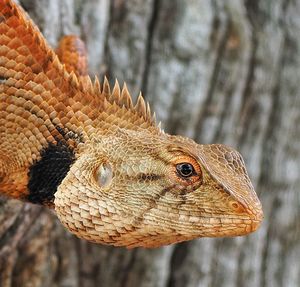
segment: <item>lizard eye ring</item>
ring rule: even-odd
[[[183,155],[185,156],[179,156],[175,162],[175,171],[176,179],[180,181],[182,183],[186,185],[187,184],[193,184],[202,180],[202,173],[201,168],[197,161],[193,158],[191,156],[187,156]]]

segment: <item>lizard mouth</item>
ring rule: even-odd
[[[251,224],[251,231],[249,232],[253,232],[257,230],[260,226],[262,222],[262,220],[253,220]]]
[[[262,223],[264,217],[262,209],[260,208],[258,211],[258,212],[252,221],[251,228],[251,232],[254,232],[255,231],[259,228]]]

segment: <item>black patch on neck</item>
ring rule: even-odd
[[[29,176],[28,189],[29,191],[28,200],[33,203],[49,205],[54,202],[54,195],[58,187],[70,169],[75,160],[75,155],[73,150],[68,146],[66,142],[64,142],[57,145],[51,144],[41,152],[41,156],[40,160],[36,162],[30,167],[29,172]]]

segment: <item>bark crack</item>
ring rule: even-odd
[[[203,106],[204,107],[203,112],[199,115],[195,129],[197,132],[198,137],[197,135],[196,141],[199,141],[199,135],[200,137],[203,131],[203,122],[209,114],[209,108],[211,104],[216,85],[217,79],[218,79],[221,66],[224,56],[226,48],[226,45],[228,38],[230,30],[230,19],[226,18],[224,25],[225,27],[220,43],[217,49],[216,57],[212,73],[210,80],[209,87]],[[218,16],[215,16],[215,21],[217,21]]]
[[[153,3],[152,14],[149,22],[148,29],[148,33],[146,41],[145,56],[145,64],[143,74],[142,76],[141,89],[143,91],[143,95],[146,100],[147,94],[148,80],[151,61],[152,57],[153,41],[154,32],[157,25],[160,5],[160,0],[154,0]]]

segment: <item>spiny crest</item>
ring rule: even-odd
[[[112,104],[115,103],[120,107],[124,107],[132,112],[136,113],[146,121],[150,123],[152,126],[156,126],[156,117],[154,112],[152,115],[151,111],[150,106],[148,102],[146,103],[140,91],[135,106],[133,103],[132,98],[128,90],[126,83],[124,83],[121,90],[118,80],[117,79],[111,92],[110,84],[105,76],[104,79],[102,90],[98,78],[96,77],[93,87],[88,89],[94,91],[94,94],[104,96],[107,101]],[[85,84],[85,90],[87,87]],[[161,129],[158,127],[159,131]]]
[[[92,103],[95,108],[98,105],[104,107],[106,102],[119,107],[125,111],[124,116],[127,111],[140,118],[139,125],[146,127],[153,127],[159,131],[155,121],[155,115],[152,116],[149,104],[145,102],[143,98],[140,94],[135,105],[133,104],[131,96],[125,83],[121,89],[117,80],[112,91],[106,77],[104,81],[102,88],[98,79],[93,83],[88,75],[81,76],[74,71],[68,72],[65,65],[62,64],[58,57],[47,43],[37,27],[30,19],[24,11],[10,0],[0,0],[1,15],[7,26],[18,35],[24,46],[26,46],[28,51],[35,60],[39,68],[57,88],[62,96],[61,98],[67,98],[73,96],[76,101],[82,101],[83,106]]]

